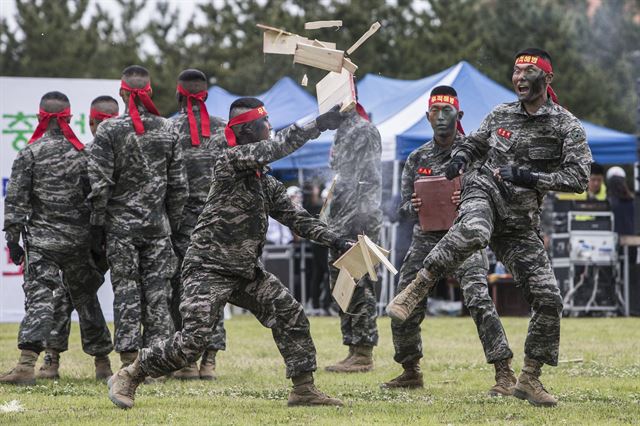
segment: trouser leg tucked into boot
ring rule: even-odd
[[[393,319],[403,322],[408,318],[418,304],[425,298],[436,283],[436,279],[430,272],[423,268],[417,273],[416,277],[405,289],[395,296],[393,300],[387,305],[386,310],[387,314]]]
[[[199,375],[200,380],[213,380],[217,378],[214,374],[216,363],[216,357],[217,351],[209,350],[205,351],[200,362]]]
[[[94,360],[95,370],[95,374],[96,380],[103,381],[108,380],[113,374],[111,367],[110,360],[107,354],[100,356],[95,356]]]
[[[403,370],[402,374],[391,380],[380,385],[381,388],[386,389],[394,389],[398,388],[409,389],[422,388],[424,387],[423,376],[420,366],[420,359],[415,359],[402,364]]]
[[[121,368],[123,368],[127,367],[133,363],[136,359],[138,355],[138,351],[133,351],[129,352],[121,352],[120,354],[121,364],[122,362]]]
[[[496,382],[488,393],[491,396],[512,396],[516,382],[517,382],[514,372],[511,368],[511,358],[495,362],[494,364],[495,372],[495,378]]]
[[[553,406],[557,405],[557,399],[547,392],[539,379],[543,363],[529,358],[525,356],[525,362],[520,375],[515,386],[514,392],[514,396],[520,399],[526,400],[534,406]]]
[[[138,357],[130,366],[121,369],[117,372],[109,379],[107,383],[109,391],[109,398],[117,407],[124,409],[128,409],[133,407],[135,398],[135,394],[137,387],[145,380],[145,375],[140,366]]]
[[[288,400],[288,406],[317,406],[321,405],[330,406],[343,406],[342,401],[336,398],[331,398],[319,390],[315,387],[312,373],[307,373],[302,375],[291,378],[293,384],[293,388],[290,393]]]
[[[346,363],[353,357],[354,353],[354,346],[350,344],[349,348],[348,355],[342,360],[332,365],[325,367],[325,371],[332,372],[338,372],[344,365]]]
[[[352,356],[346,360],[343,364],[334,366],[334,369],[328,371],[345,373],[366,372],[373,370],[373,358],[372,354],[373,346],[354,345],[350,348],[353,352]]]
[[[18,363],[9,373],[0,376],[0,383],[20,385],[35,385],[35,365],[39,354],[36,352],[28,350],[22,350]]]
[[[42,365],[36,374],[36,378],[43,379],[59,379],[59,367],[60,355],[58,351],[51,349],[47,349],[45,353]]]

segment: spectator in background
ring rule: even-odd
[[[587,200],[595,200],[602,201],[606,200],[607,196],[607,189],[604,183],[604,167],[598,163],[593,162],[591,166],[591,170],[587,190],[584,194],[585,194]]]
[[[631,190],[627,187],[625,171],[621,167],[615,166],[607,170],[606,178],[608,187],[607,190],[607,197],[614,215],[614,231],[621,235],[633,235],[635,228],[635,217],[633,197]]]

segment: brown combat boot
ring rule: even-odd
[[[288,407],[299,406],[343,406],[342,401],[336,398],[331,398],[316,388],[314,384],[313,374],[309,373],[299,376],[290,378],[294,385],[290,393],[288,400]]]
[[[547,392],[539,380],[541,372],[542,363],[525,357],[525,363],[519,376],[513,394],[514,396],[520,399],[526,400],[534,406],[540,406],[551,407],[557,405],[557,399]]]
[[[420,366],[420,360],[416,359],[402,364],[404,370],[400,375],[393,379],[380,385],[381,389],[415,389],[424,387],[423,376]]]
[[[58,351],[51,349],[45,351],[45,353],[42,365],[36,374],[36,378],[41,379],[59,379],[59,365],[60,355]]]
[[[200,362],[199,373],[199,378],[202,380],[216,380],[214,373],[216,365],[216,357],[217,351],[205,351],[202,357]]]
[[[435,286],[436,282],[435,278],[427,271],[423,268],[417,273],[416,277],[405,289],[395,296],[393,300],[387,305],[386,310],[387,314],[393,319],[403,322],[408,318],[415,308],[428,294],[431,289]]]
[[[332,372],[346,373],[365,372],[371,371],[373,368],[373,355],[372,357],[373,346],[352,345],[353,355],[349,358],[341,365],[336,365]]]
[[[133,351],[129,352],[121,352],[120,355],[121,365],[121,369],[127,367],[133,363],[136,359],[138,355],[138,351]]]
[[[94,360],[95,370],[95,374],[96,380],[101,381],[105,381],[109,379],[113,374],[111,367],[110,360],[107,354],[102,356],[95,356]]]
[[[200,378],[197,366],[195,362],[189,364],[181,369],[173,373],[172,377],[179,380],[197,380]]]
[[[35,385],[35,365],[39,354],[36,352],[28,350],[22,350],[18,363],[10,372],[0,376],[0,383],[19,385]]]
[[[494,363],[496,384],[488,391],[488,395],[493,397],[502,396],[512,396],[517,381],[514,372],[511,368],[511,358]]]
[[[340,371],[340,370],[346,362],[347,362],[353,357],[354,353],[354,347],[352,344],[350,347],[349,345],[349,350],[348,354],[346,358],[340,361],[339,361],[333,365],[330,365],[325,367],[325,371],[332,372],[336,372]]]
[[[135,397],[135,393],[138,386],[144,381],[145,375],[140,367],[139,360],[136,358],[131,365],[116,372],[107,382],[108,388],[108,394],[111,401],[120,408],[125,409],[133,408]]]

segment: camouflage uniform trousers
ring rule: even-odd
[[[376,346],[378,342],[378,331],[376,321],[377,317],[376,298],[374,283],[367,275],[359,281],[354,293],[347,312],[340,311],[341,330],[343,338],[343,344],[349,346],[353,345],[370,346]],[[330,250],[329,255],[330,289],[334,288],[339,272],[339,270],[332,264],[341,256],[334,250]],[[371,232],[367,232],[366,235],[376,237],[371,239],[376,241],[380,229],[378,228]],[[353,240],[357,240],[357,236],[351,235],[345,237]]]
[[[86,311],[83,315],[79,315],[82,347],[85,353],[92,356],[101,356],[110,353],[113,349],[110,334],[108,328],[101,328],[100,324],[105,322],[101,307],[97,295],[97,291],[104,281],[104,273],[93,266],[91,276],[79,285],[82,296],[86,301],[79,304],[79,309]],[[78,283],[69,282],[67,277],[63,276],[63,285],[55,289],[53,293],[54,316],[52,329],[46,343],[46,349],[52,349],[60,353],[67,351],[70,332],[72,311],[77,310],[69,290],[70,285],[78,286]],[[87,317],[91,320],[91,324],[88,328],[84,321]],[[77,294],[78,290],[73,291]]]
[[[274,340],[285,362],[287,378],[294,377],[316,370],[316,351],[310,333],[310,325],[301,305],[275,275],[257,267],[255,279],[250,280],[235,276],[222,275],[218,272],[206,269],[202,264],[189,264],[185,262],[182,276],[184,289],[184,294],[180,308],[183,320],[183,328],[167,340],[158,343],[141,351],[141,368],[147,374],[153,377],[158,377],[180,369],[197,359],[205,349],[223,307],[228,302],[252,312],[263,326],[271,329]]]
[[[183,288],[181,278],[181,268],[183,260],[183,256],[189,245],[190,241],[190,237],[194,227],[183,223],[179,231],[172,235],[172,241],[178,262],[178,268],[171,281],[172,291],[171,306],[170,306],[173,323],[176,331],[181,330],[183,325],[182,318],[180,311],[180,306],[183,295]],[[226,331],[224,327],[224,317],[223,312],[221,312],[217,323],[206,349],[210,351],[226,350]]]
[[[65,284],[69,283],[69,294],[78,311],[84,351],[93,355],[106,355],[113,349],[109,332],[95,292],[99,286],[93,263],[88,261],[85,253],[71,252],[58,252],[36,248],[31,248],[28,253],[28,263],[23,287],[25,294],[25,316],[21,322],[18,339],[18,348],[41,352],[45,347],[54,326],[54,291],[61,291],[63,287],[60,272],[65,276]]]
[[[512,358],[513,354],[509,347],[505,332],[488,291],[487,277],[488,267],[488,260],[483,250],[472,254],[455,272],[463,294],[464,301],[476,325],[479,337],[482,344],[487,362],[492,363],[502,360]],[[421,330],[420,326],[425,317],[427,304],[427,296],[424,300],[419,304],[405,322],[392,320],[391,324],[393,341],[395,350],[394,360],[400,364],[423,357]],[[421,268],[425,258],[444,234],[444,233],[418,234],[414,233],[411,246],[402,264],[397,293],[403,290],[413,279]]]
[[[116,352],[133,352],[169,337],[173,332],[173,326],[169,310],[170,280],[176,270],[176,260],[170,237],[148,238],[150,237],[125,236],[111,233],[107,235],[107,253],[114,295],[115,348]]]
[[[525,343],[525,356],[553,366],[557,366],[560,334],[560,320],[563,307],[562,299],[539,231],[531,225],[522,222],[523,215],[513,214],[507,217],[500,217],[492,200],[483,190],[475,189],[463,195],[458,218],[452,227],[425,259],[424,265],[426,269],[439,275],[443,275],[456,269],[473,253],[490,244],[497,257],[506,267],[513,276],[515,281],[522,289],[525,299],[531,306],[532,314]]]

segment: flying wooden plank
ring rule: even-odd
[[[308,85],[308,79],[307,74],[304,74],[304,75],[301,81],[301,85],[305,87]]]
[[[375,23],[371,25],[370,29],[361,36],[346,52],[349,56],[350,55],[358,48],[368,39],[376,32],[377,32],[381,25],[379,22],[375,22]]]
[[[279,54],[294,55],[298,43],[305,44],[312,44],[313,41],[305,37],[289,32],[285,30],[261,24],[256,24],[257,27],[264,31],[263,40],[263,53],[268,54]],[[335,49],[336,45],[335,43],[325,42],[321,42],[325,48]]]
[[[316,91],[320,115],[321,114],[328,111],[334,106],[340,104],[341,106],[341,111],[347,111],[353,109],[356,104],[356,94],[353,79],[353,75],[347,70],[343,68],[340,73],[331,72],[316,84]]]
[[[344,57],[344,52],[340,50],[324,48],[308,44],[298,43],[295,50],[293,62],[335,72],[340,73],[342,69],[342,65]]]
[[[358,235],[358,242],[361,246],[362,254],[369,276],[372,281],[377,281],[377,273],[375,268],[380,261],[373,262],[371,256],[371,252],[367,244],[364,240],[363,235]]]
[[[305,30],[310,30],[323,28],[336,27],[341,27],[342,25],[342,21],[340,20],[331,20],[327,21],[318,21],[306,22],[305,25]]]

